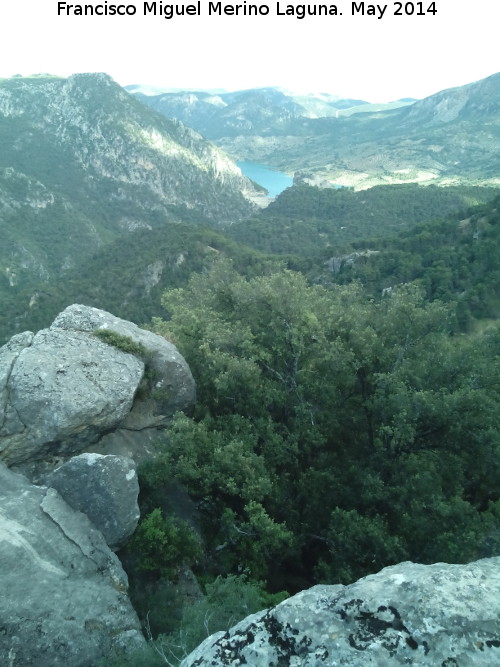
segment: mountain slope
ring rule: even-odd
[[[136,229],[146,234],[170,221],[208,222],[214,224],[237,220],[251,213],[254,208],[248,198],[253,192],[253,186],[220,150],[180,123],[166,119],[138,102],[105,74],[80,74],[65,79],[54,77],[16,77],[0,82],[0,304],[2,318],[16,300],[19,288],[38,288],[40,282],[59,280],[71,269],[75,269],[98,249]]]
[[[348,117],[305,119],[288,124],[285,132],[262,135],[232,137],[227,135],[216,143],[237,158],[261,162],[285,171],[293,171],[310,183],[323,181],[362,188],[380,184],[416,182],[448,184],[465,183],[480,183],[496,185],[500,182],[500,72],[478,82],[440,92],[413,104],[394,109],[353,114]]]
[[[136,101],[105,74],[73,75],[69,79],[49,78],[14,78],[0,83],[0,227],[3,241],[0,251],[0,271],[12,286],[34,272],[40,278],[58,273],[61,268],[74,265],[86,253],[94,250],[119,235],[138,228],[148,229],[162,224],[164,220],[193,219],[210,220],[215,223],[238,219],[249,213],[253,207],[244,195],[252,193],[252,185],[226,156],[192,130],[159,116]]]
[[[142,92],[141,87],[133,85],[124,87],[145,104],[170,118],[174,118],[195,129],[205,136],[215,141],[227,138],[262,136],[283,136],[296,133],[303,134],[303,128],[308,128],[307,119],[323,117],[337,117],[361,111],[373,111],[389,107],[398,107],[409,103],[405,101],[394,102],[390,105],[372,105],[361,100],[345,99],[329,94],[307,94],[301,95],[277,88],[271,87],[245,90],[217,94],[201,91],[190,91],[174,92],[152,95]]]
[[[165,289],[185,285],[193,272],[205,272],[221,255],[231,258],[238,270],[252,274],[261,270],[274,260],[256,251],[237,244],[219,230],[200,225],[181,223],[167,223],[161,227],[153,229],[146,234],[139,229],[121,237],[99,249],[92,256],[82,259],[78,267],[65,271],[64,280],[45,282],[25,288],[11,291],[12,298],[8,303],[5,296],[0,321],[0,345],[16,332],[28,329],[34,331],[48,326],[58,312],[69,304],[78,303],[101,308],[128,318],[141,326],[163,312],[160,303],[161,295]]]
[[[344,188],[321,188],[304,185],[295,186],[284,191],[257,217],[233,225],[225,232],[237,242],[244,243],[263,252],[298,256],[321,262],[331,256],[353,251],[352,245],[365,242],[370,243],[375,239],[389,239],[396,234],[409,235],[413,227],[422,223],[464,213],[471,207],[487,203],[499,195],[500,189],[475,186],[424,186],[410,183],[403,185],[383,185],[360,191]]]
[[[382,186],[361,192],[344,189],[322,189],[304,186],[291,188],[280,195],[275,202],[252,219],[228,226],[223,231],[197,225],[167,223],[146,233],[139,229],[99,249],[75,268],[65,271],[64,281],[48,281],[39,287],[18,291],[8,309],[4,303],[3,317],[12,324],[3,330],[0,321],[0,342],[16,331],[46,327],[60,310],[70,303],[81,303],[101,308],[142,325],[161,313],[161,295],[165,289],[184,286],[193,272],[206,272],[222,256],[230,258],[238,272],[251,276],[269,272],[269,267],[284,263],[290,268],[301,270],[313,280],[328,283],[357,276],[376,294],[389,285],[385,280],[393,271],[395,276],[409,276],[408,268],[397,269],[397,262],[408,263],[408,255],[399,255],[399,245],[414,235],[413,228],[429,220],[441,220],[451,216],[461,221],[470,207],[489,202],[499,193],[497,189],[474,187],[426,187],[409,184],[402,186]],[[429,238],[433,239],[432,229],[436,229],[435,247],[446,242],[446,235],[442,236],[438,222],[429,225]],[[421,250],[418,243],[411,254],[417,256]],[[455,254],[454,249],[449,252],[450,262]],[[470,266],[478,263],[471,257]],[[448,256],[444,249],[439,257]],[[411,262],[411,270],[419,263]]]

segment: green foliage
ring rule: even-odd
[[[242,247],[215,230],[192,224],[170,223],[154,218],[156,227],[146,233],[142,230],[130,232],[97,250],[89,258],[83,254],[75,268],[65,271],[64,280],[36,281],[26,283],[27,274],[20,273],[19,285],[9,288],[8,276],[0,270],[0,337],[9,338],[13,332],[13,322],[19,320],[19,313],[23,313],[22,326],[34,331],[49,326],[54,317],[70,303],[81,303],[104,309],[118,316],[142,325],[161,312],[160,300],[164,289],[184,286],[192,273],[207,270],[220,255],[232,258],[238,271],[246,275],[254,275],[268,271],[270,266],[278,266],[276,260],[251,249]],[[43,224],[44,237],[39,238],[53,247],[58,243],[68,242],[67,228],[58,229],[51,237],[51,227]],[[151,267],[157,267],[157,285],[149,279]],[[90,247],[89,240],[81,239],[77,244]],[[26,235],[39,233],[26,228]],[[59,268],[60,261],[54,253],[54,260]],[[71,249],[60,249],[68,255]],[[16,222],[17,234],[21,233]],[[58,274],[54,266],[54,278]]]
[[[341,283],[359,280],[373,294],[378,296],[383,290],[403,282],[416,282],[424,289],[427,300],[437,299],[456,304],[457,324],[462,331],[470,330],[478,318],[497,318],[500,313],[500,271],[498,265],[498,258],[500,251],[500,225],[499,198],[487,205],[474,208],[466,214],[438,222],[420,224],[388,241],[366,241],[357,243],[356,248],[361,254],[366,247],[378,251],[358,257],[355,262],[342,264],[338,274],[329,278]]]
[[[370,572],[376,572],[389,563],[400,562],[408,556],[402,545],[402,540],[397,536],[391,534],[386,521],[380,516],[376,515],[372,517],[360,515],[356,509],[348,510],[337,508],[331,513],[328,528],[324,536],[328,549],[328,557],[320,559],[316,569],[316,575],[320,581],[328,583],[339,581],[343,583],[349,583]]]
[[[293,254],[309,258],[326,258],[348,248],[350,244],[381,238],[389,238],[412,229],[415,225],[460,214],[472,206],[490,202],[499,192],[494,188],[467,186],[452,186],[448,187],[422,186],[413,183],[402,185],[378,186],[357,192],[349,188],[325,189],[305,185],[295,186],[284,191],[256,218],[233,225],[226,231],[232,238],[266,252],[271,252],[282,255]]]
[[[399,286],[383,299],[373,299],[356,284],[326,287],[309,284],[303,275],[285,270],[245,279],[227,261],[219,261],[208,274],[194,275],[186,288],[167,291],[163,300],[171,319],[164,324],[187,359],[197,380],[199,402],[194,419],[178,416],[156,467],[158,485],[167,471],[184,484],[200,508],[205,546],[204,570],[210,572],[237,572],[246,567],[253,577],[267,580],[280,589],[300,580],[300,587],[318,581],[348,581],[402,559],[466,561],[477,557],[497,520],[490,509],[500,496],[500,447],[498,327],[473,336],[457,335],[453,309],[437,301],[427,302],[423,288],[413,284]]]
[[[127,545],[127,552],[133,554],[137,560],[136,565],[137,569],[154,573],[161,577],[171,578],[181,566],[195,562],[200,555],[200,541],[193,529],[185,522],[173,517],[164,517],[161,509],[157,508],[141,520],[133,536]]]
[[[129,568],[129,579],[130,585],[129,594],[132,604],[143,624],[147,626],[152,636],[156,637],[160,634],[169,634],[177,631],[182,620],[183,606],[186,600],[182,593],[175,575],[171,579],[159,578],[155,572],[147,572],[130,569],[130,559],[120,554]]]
[[[106,659],[99,662],[95,667],[163,667],[167,664],[163,655],[156,650],[156,646],[154,642],[148,642],[143,648],[124,654],[107,656]],[[173,663],[176,667],[179,663]]]
[[[176,622],[176,627],[160,633],[155,632],[151,625],[149,611],[144,615],[145,629],[150,641],[143,649],[124,657],[111,658],[109,664],[115,667],[137,667],[162,665],[166,664],[172,667],[177,667],[183,659],[207,637],[219,631],[225,631],[247,616],[279,603],[289,596],[285,591],[271,596],[266,592],[262,583],[250,580],[246,575],[229,575],[225,577],[218,577],[205,585],[205,595],[184,605],[181,615]],[[167,619],[163,618],[164,629]]]
[[[136,342],[128,336],[119,333],[109,329],[98,329],[93,331],[93,334],[101,340],[110,345],[126,353],[132,354],[144,360],[148,357],[148,349],[140,343]]]
[[[246,570],[255,580],[267,575],[270,560],[277,569],[293,542],[293,537],[285,525],[272,519],[261,503],[273,496],[273,487],[277,482],[276,476],[267,469],[265,456],[258,454],[258,432],[249,421],[239,416],[233,415],[214,421],[207,417],[198,422],[180,414],[175,417],[170,430],[168,443],[158,455],[154,464],[143,468],[141,475],[147,493],[154,493],[154,489],[161,488],[172,477],[187,487],[203,512],[204,524],[205,558],[211,561],[210,569],[221,572]]]
[[[172,665],[176,665],[207,637],[219,631],[225,631],[247,616],[279,602],[287,597],[286,593],[271,597],[266,594],[261,583],[249,580],[246,575],[229,575],[225,577],[217,577],[213,582],[206,584],[206,595],[195,603],[185,606],[181,623],[177,632],[166,635],[161,635],[156,641],[156,647]]]

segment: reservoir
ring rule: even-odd
[[[264,187],[269,191],[269,197],[274,198],[284,190],[293,185],[293,178],[287,174],[282,172],[276,171],[267,166],[252,162],[246,161],[236,163],[245,176]]]

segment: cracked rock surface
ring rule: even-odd
[[[57,490],[60,496],[74,509],[84,513],[101,532],[109,547],[116,549],[123,545],[136,529],[139,518],[139,506],[136,501],[139,494],[139,484],[134,461],[124,456],[117,456],[85,453],[73,457],[47,477],[46,484]]]
[[[500,556],[464,565],[437,564],[424,565],[407,562],[392,566],[349,585],[319,585],[295,595],[274,608],[250,616],[225,633],[220,632],[210,637],[182,662],[181,667],[218,667],[248,665],[255,667],[341,667],[388,667],[402,665],[417,667],[490,667],[500,664]]]
[[[132,650],[144,643],[139,622],[126,594],[128,582],[119,560],[108,547],[101,533],[94,528],[86,516],[69,507],[55,489],[34,486],[23,476],[13,472],[0,463],[0,664],[11,667],[89,667],[112,653],[115,649]]]
[[[122,545],[135,530],[140,515],[138,503],[139,486],[134,461],[127,457],[89,453],[85,453],[78,456],[73,457],[48,476],[45,484],[57,490],[61,496],[73,509],[83,512],[102,533],[108,545],[114,549]]]
[[[101,310],[86,306],[74,305],[64,310],[49,328],[34,334],[27,332],[13,337],[0,351],[0,459],[10,466],[53,457],[67,457],[80,452],[99,441],[101,437],[120,428],[131,431],[143,431],[164,426],[168,418],[176,411],[191,408],[195,398],[195,386],[189,367],[174,346],[159,336]],[[111,330],[146,348],[149,379],[145,378],[146,365],[142,359],[105,342],[92,333],[100,329]]]

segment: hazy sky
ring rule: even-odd
[[[144,14],[144,1],[128,3],[132,16],[58,16],[58,0],[0,0],[0,76],[46,72],[63,75],[87,71],[105,71],[122,85],[136,83],[184,88],[223,88],[231,90],[274,85],[305,92],[326,92],[381,102],[404,97],[423,97],[443,89],[477,80],[500,70],[500,48],[499,44],[500,4],[497,0],[443,0],[403,3],[413,15],[394,16],[398,3],[375,5],[338,0],[336,7],[342,16],[310,16],[300,20],[293,16],[278,16],[277,0],[264,3],[249,0],[245,5],[256,4],[270,9],[267,16],[221,16],[208,14],[209,0],[201,0],[201,14],[165,19],[162,15]],[[367,8],[388,7],[382,17],[352,13],[352,4]],[[110,6],[119,0],[83,0],[83,4]],[[283,13],[288,5],[313,4],[289,0],[278,3]],[[414,15],[420,9],[427,10],[433,4],[438,14]],[[188,1],[175,6],[186,7],[194,1]],[[157,6],[171,4],[157,2]]]

